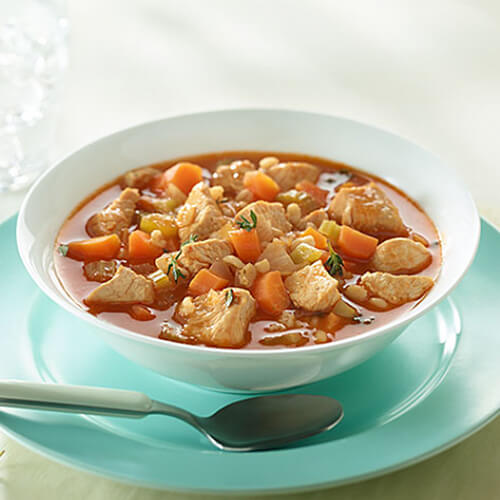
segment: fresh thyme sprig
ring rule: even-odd
[[[250,209],[250,217],[252,221],[251,223],[247,218],[243,217],[245,216],[240,216],[241,220],[236,222],[237,225],[242,229],[249,232],[253,229],[256,228],[257,221],[257,217],[254,211]]]
[[[328,240],[328,247],[330,254],[325,264],[328,271],[331,276],[343,276],[343,264],[344,266],[343,260],[340,255],[337,254],[333,249],[330,242]]]
[[[198,235],[193,233],[193,234],[190,235],[189,238],[180,245],[181,248],[188,244],[196,242],[198,239]]]
[[[169,275],[171,270],[175,283],[177,283],[179,279],[180,278],[186,278],[185,274],[180,270],[178,263],[178,259],[180,256],[183,250],[179,250],[179,251],[176,255],[171,257],[170,262],[167,269],[167,273],[165,274]]]
[[[69,249],[68,245],[62,244],[58,246],[58,252],[63,256],[67,256]]]
[[[180,278],[186,278],[186,276],[179,267],[178,260],[181,255],[184,246],[190,243],[196,242],[198,239],[198,234],[191,234],[189,238],[180,245],[180,250],[173,256],[171,256],[169,264],[167,268],[167,275],[169,275],[171,270],[174,280],[176,284]]]

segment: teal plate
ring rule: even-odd
[[[233,453],[216,450],[197,432],[182,422],[162,416],[153,416],[142,419],[118,419],[12,409],[0,411],[0,424],[7,433],[34,450],[62,463],[113,479],[155,488],[194,492],[237,493],[283,492],[319,488],[356,481],[398,469],[428,457],[458,442],[493,419],[500,407],[500,380],[498,309],[500,302],[500,233],[483,220],[479,252],[472,267],[450,298],[416,321],[390,346],[360,366],[336,377],[291,391],[330,395],[340,400],[345,408],[345,419],[331,431],[280,450],[249,453]],[[57,381],[63,383],[112,387],[143,391],[152,397],[181,406],[205,416],[242,396],[212,392],[164,378],[132,363],[110,349],[89,326],[55,305],[39,291],[25,271],[17,254],[15,239],[15,221],[13,217],[0,226],[0,274],[2,281],[0,301],[1,332],[0,377],[6,379]]]

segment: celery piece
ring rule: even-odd
[[[337,243],[340,233],[341,226],[334,221],[328,220],[324,220],[321,224],[319,228],[319,232],[325,236],[334,243]]]
[[[284,192],[280,193],[276,196],[276,200],[286,206],[292,203],[298,204],[301,209],[302,214],[306,214],[319,207],[317,202],[308,192],[301,191],[294,189]]]
[[[179,205],[178,201],[175,200],[171,198],[157,198],[159,199],[155,199],[153,203],[156,209],[162,213],[166,213],[173,212]]]
[[[291,253],[290,255],[295,264],[302,264],[306,263],[311,264],[321,258],[324,252],[306,243],[300,243]]]
[[[173,237],[177,235],[177,226],[174,220],[170,217],[163,214],[154,213],[150,214],[144,215],[141,218],[139,228],[143,231],[149,233],[155,230],[161,231],[162,235],[167,238]]]
[[[148,278],[153,282],[154,286],[158,289],[167,288],[171,283],[169,278],[162,270],[158,269],[158,270],[150,274],[149,274]]]

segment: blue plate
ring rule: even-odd
[[[143,419],[118,419],[11,409],[0,410],[0,424],[8,434],[36,451],[65,464],[118,480],[155,488],[196,492],[241,493],[279,492],[324,487],[363,479],[397,469],[428,457],[456,443],[490,421],[500,409],[500,395],[497,382],[500,378],[498,319],[498,305],[500,301],[500,233],[483,220],[480,249],[473,266],[453,294],[431,312],[414,323],[389,347],[360,366],[334,378],[291,391],[332,395],[344,404],[345,417],[339,426],[328,432],[281,450],[249,453],[231,453],[216,450],[191,427],[168,417],[154,416]],[[205,416],[240,396],[212,392],[170,380],[133,364],[109,348],[89,326],[56,306],[39,291],[25,271],[17,254],[15,240],[15,218],[0,225],[0,274],[2,281],[0,304],[1,330],[0,377],[6,379],[40,380],[140,390],[155,398],[179,405]]]

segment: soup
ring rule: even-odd
[[[131,331],[170,341],[227,348],[277,349],[327,343],[364,333],[404,314],[427,294],[437,277],[441,262],[441,244],[434,224],[418,204],[387,181],[344,164],[300,154],[236,151],[193,156],[131,170],[82,201],[61,227],[54,250],[56,272],[67,293],[88,313]]]

